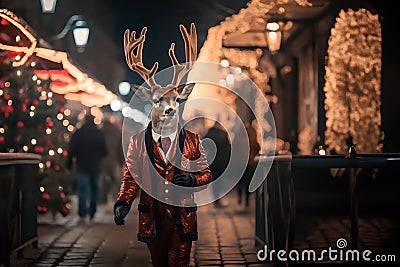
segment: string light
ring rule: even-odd
[[[62,154],[63,150],[62,148],[58,148],[57,151],[57,153]]]
[[[22,72],[19,70],[16,72],[17,76],[21,76]]]
[[[55,153],[54,150],[50,149],[48,153],[50,156],[54,156]]]
[[[49,128],[46,129],[46,134],[51,134],[52,132],[53,131]]]
[[[30,117],[34,117],[35,113],[32,111],[30,111],[29,115]]]
[[[66,128],[69,124],[69,121],[66,119],[65,120],[64,119],[62,123]]]
[[[71,132],[74,130],[74,126],[72,125],[68,125],[67,129],[70,133]]]
[[[0,129],[0,133],[4,133],[5,131],[5,130],[2,126]]]
[[[64,115],[67,116],[68,116],[72,113],[71,112],[69,109],[65,109],[64,111]]]
[[[23,151],[27,152],[28,150],[28,146],[24,145],[23,147]]]
[[[39,168],[42,169],[44,168],[44,165],[41,161],[39,164]],[[44,191],[44,187],[40,187],[43,188]],[[41,188],[40,190],[43,192]]]
[[[57,115],[57,119],[60,120],[64,119],[63,118],[63,114],[62,113],[58,113]]]

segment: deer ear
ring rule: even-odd
[[[185,84],[178,87],[179,97],[182,99],[188,99],[189,96],[193,89],[195,85],[195,83],[188,83],[190,84]]]
[[[131,87],[131,88],[134,92],[134,95],[141,100],[146,101],[146,100],[150,100],[151,102],[151,93],[150,89],[147,88],[141,85],[133,84]]]

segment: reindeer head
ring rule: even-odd
[[[173,75],[171,83],[166,86],[162,86],[157,83],[154,76],[158,68],[158,62],[155,62],[151,70],[144,67],[142,59],[142,54],[147,28],[143,28],[138,38],[136,38],[136,32],[127,29],[124,34],[124,49],[126,61],[130,69],[138,73],[146,82],[149,88],[141,86],[136,88],[135,96],[143,100],[148,100],[152,102],[153,106],[151,113],[151,117],[152,129],[157,133],[165,135],[174,131],[178,124],[178,118],[179,114],[178,109],[181,102],[187,99],[195,84],[181,85],[179,84],[184,76],[188,73],[197,57],[197,37],[195,25],[192,23],[190,29],[190,35],[184,26],[180,24],[180,29],[185,45],[185,50],[186,62],[182,64],[179,63],[174,53],[175,43],[172,43],[169,49],[169,56],[172,62],[173,68]]]

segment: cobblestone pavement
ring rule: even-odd
[[[137,212],[133,208],[128,215],[125,226],[116,226],[113,222],[113,216],[110,208],[100,205],[94,224],[79,224],[78,218],[74,212],[64,218],[58,215],[55,222],[48,215],[39,215],[38,220],[38,249],[29,247],[25,249],[22,258],[12,254],[11,267],[34,266],[97,266],[118,267],[133,266],[141,267],[151,266],[147,247],[143,243],[136,241],[137,225]],[[251,196],[251,203],[249,208],[237,205],[236,196],[232,192],[222,199],[227,206],[223,209],[217,209],[212,205],[201,206],[198,211],[199,240],[193,243],[191,262],[191,267],[207,266],[274,266],[274,264],[258,261],[257,252],[260,248],[255,245],[255,214],[254,195]],[[349,219],[345,217],[331,216],[333,217],[321,217],[317,222],[311,223],[303,220],[296,228],[295,249],[312,249],[319,250],[334,246],[337,239],[341,237],[349,239]],[[394,220],[384,217],[375,217],[371,218],[360,218],[360,245],[363,250],[367,248],[375,252],[385,252],[385,248],[398,248],[399,227]],[[73,211],[76,205],[73,200]]]

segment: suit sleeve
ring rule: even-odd
[[[134,200],[135,199],[140,188],[139,184],[136,182],[139,178],[138,165],[138,157],[139,153],[137,145],[137,140],[131,137],[130,143],[128,149],[127,156],[124,168],[123,175],[121,182],[120,190],[117,199],[119,201],[124,201],[128,204],[131,205]]]
[[[196,185],[197,187],[209,184],[212,180],[211,172],[209,168],[208,163],[205,152],[202,146],[198,135],[196,135],[195,140],[195,145],[197,153],[199,153],[199,157],[196,161],[197,167],[200,171],[198,171],[194,173],[196,180]]]

